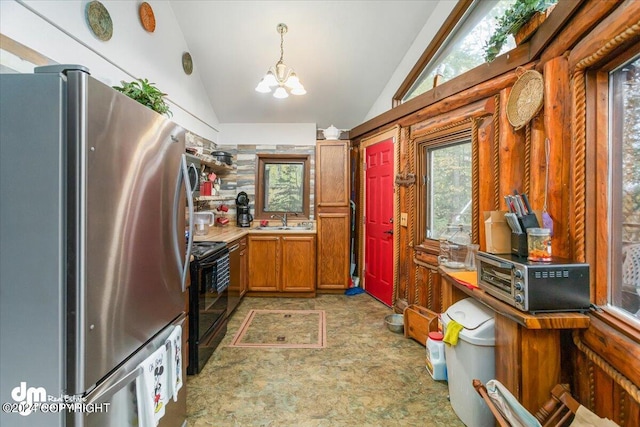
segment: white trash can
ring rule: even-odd
[[[452,319],[463,326],[460,332],[456,347],[445,343],[445,356],[447,368],[450,402],[456,414],[467,427],[494,427],[495,419],[486,404],[472,386],[472,381],[475,377],[485,383],[489,380],[495,378],[495,329],[494,312],[472,298],[468,298],[455,303],[440,317],[445,331]]]

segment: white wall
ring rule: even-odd
[[[392,98],[406,77],[418,60],[438,31],[457,3],[457,0],[440,0],[420,32],[394,72],[392,76],[375,102],[363,120],[365,122],[391,109],[392,105]]]
[[[221,136],[219,142],[222,145],[316,145],[316,123],[220,123]]]
[[[116,1],[102,0],[110,15],[113,23],[113,37],[108,41],[102,41],[95,36],[86,22],[85,7],[89,0],[80,1],[64,0],[35,1],[29,0],[18,2],[11,0],[0,0],[0,33],[34,50],[58,63],[73,63],[87,66],[93,76],[109,85],[119,85],[121,80],[131,81],[135,78],[146,78],[164,92],[168,94],[174,121],[189,130],[209,140],[218,141],[219,123],[207,97],[198,73],[197,58],[193,58],[194,72],[187,76],[182,69],[182,55],[188,48],[169,3],[164,1],[151,1],[157,25],[154,33],[148,33],[140,24],[138,8],[140,1]]]

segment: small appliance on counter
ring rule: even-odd
[[[253,221],[253,217],[250,213],[249,202],[248,196],[246,192],[239,192],[236,198],[236,208],[237,214],[236,223],[238,227],[250,227]]]
[[[588,311],[590,304],[589,265],[562,258],[552,257],[552,261],[543,263],[530,261],[525,257],[519,257],[512,254],[497,255],[479,251],[476,258],[477,263],[478,285],[480,289],[522,311],[534,313],[541,312]]]
[[[202,211],[200,212],[194,212],[194,225],[195,235],[202,236],[208,234],[210,226],[214,225],[215,216],[213,212],[209,211]]]

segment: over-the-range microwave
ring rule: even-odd
[[[500,255],[478,252],[477,261],[478,287],[487,293],[525,312],[542,312],[587,311],[590,305],[589,265],[562,258],[552,258],[552,261],[543,263],[528,261],[526,258],[508,254]]]

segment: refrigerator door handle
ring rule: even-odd
[[[180,206],[183,202],[180,197],[180,180],[184,183],[187,197],[189,226],[188,235],[188,239],[184,263],[182,266],[181,285],[182,292],[185,292],[187,275],[189,271],[191,252],[193,241],[193,223],[194,211],[193,198],[192,194],[193,190],[190,183],[189,176],[189,168],[195,168],[193,165],[187,166],[186,154],[181,154],[181,173],[179,173],[178,185],[176,187],[176,193],[174,199],[174,222],[175,242],[177,253],[180,253],[179,243],[177,225],[177,216]]]
[[[104,403],[109,401],[113,395],[129,384],[133,381],[139,376],[143,373],[143,368],[140,366],[118,381],[110,385],[104,390],[100,391],[96,396],[93,396],[84,403],[88,404],[88,405]]]

